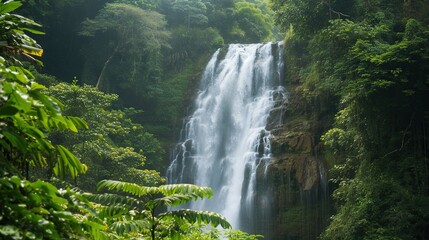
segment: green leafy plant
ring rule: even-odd
[[[34,58],[42,55],[43,49],[25,32],[41,34],[36,28],[41,26],[33,21],[22,16],[10,13],[20,7],[21,3],[17,1],[0,2],[0,167],[0,239],[59,239],[63,238],[80,239],[89,234],[86,230],[89,222],[80,215],[86,210],[75,203],[83,200],[75,191],[69,189],[61,191],[51,184],[40,180],[33,182],[21,179],[24,173],[28,179],[30,166],[40,169],[47,168],[53,173],[62,178],[69,174],[73,179],[86,171],[86,166],[80,162],[78,158],[62,145],[53,143],[47,138],[47,133],[53,130],[59,130],[77,132],[79,128],[87,128],[86,122],[79,118],[62,116],[62,105],[58,100],[44,93],[45,87],[34,80],[34,76],[24,67],[23,61],[29,61],[42,64]]]
[[[17,176],[0,177],[0,201],[1,205],[0,212],[0,238],[5,239],[79,239],[97,236],[96,232],[106,228],[97,218],[93,217],[90,204],[82,193],[71,188],[59,189],[52,184],[44,181],[38,180],[34,182],[24,180]]]
[[[2,151],[0,151],[0,158],[17,168],[27,169],[31,165],[39,168],[48,167],[57,175],[63,178],[68,172],[72,178],[86,171],[86,167],[68,150],[62,146],[54,144],[46,137],[45,133],[54,129],[65,130],[77,132],[78,128],[87,128],[87,124],[79,118],[73,117],[66,117],[61,114],[62,104],[54,98],[43,93],[44,86],[34,81],[34,77],[22,64],[21,59],[33,61],[42,64],[32,56],[39,56],[44,52],[34,39],[24,33],[27,32],[40,34],[42,33],[34,28],[41,26],[31,20],[19,15],[8,13],[21,6],[21,2],[13,1],[0,3],[0,98],[0,144]]]
[[[214,194],[210,188],[186,184],[162,185],[158,187],[147,187],[132,183],[112,180],[104,180],[98,183],[98,190],[106,189],[126,194],[127,196],[106,193],[92,196],[90,199],[101,204],[98,210],[100,218],[104,218],[109,226],[109,230],[121,236],[125,236],[129,238],[146,236],[155,239],[168,236],[172,237],[184,234],[181,230],[179,226],[197,223],[200,224],[210,224],[215,227],[219,225],[223,228],[230,228],[231,226],[223,216],[213,212],[186,209],[159,211],[168,207],[175,207],[186,203],[192,200],[196,200],[210,197]],[[197,231],[202,231],[200,227]]]
[[[79,86],[76,79],[72,84],[60,83],[51,87],[47,90],[48,94],[57,98],[64,103],[64,114],[82,117],[90,127],[73,135],[63,131],[50,132],[49,137],[53,142],[62,144],[73,151],[75,155],[80,157],[84,163],[92,167],[84,175],[79,177],[77,184],[82,190],[92,192],[96,191],[95,183],[105,179],[111,179],[129,181],[148,186],[158,185],[164,182],[163,178],[154,169],[162,164],[163,151],[158,140],[141,125],[134,122],[130,119],[141,111],[133,109],[113,110],[112,105],[117,99],[118,95],[105,93],[90,85]]]

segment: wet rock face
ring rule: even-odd
[[[314,188],[317,187],[320,180],[320,176],[318,164],[319,164],[315,157],[302,154],[285,154],[277,158],[272,159],[272,163],[270,166],[270,171],[274,172],[278,171],[282,174],[294,178],[298,187],[300,191],[310,191]]]
[[[273,196],[273,204],[277,207],[273,211],[273,221],[274,236],[278,239],[317,239],[326,224],[329,214],[327,181],[323,161],[318,155],[317,139],[321,138],[319,137],[312,126],[319,124],[312,117],[308,110],[308,105],[302,103],[303,100],[295,90],[288,88],[289,92],[288,100],[277,105],[270,114],[268,128],[272,134],[271,142],[272,158],[268,167],[268,174],[269,180],[272,186]]]
[[[322,160],[316,157],[315,142],[315,134],[312,130],[313,121],[303,110],[299,108],[300,104],[296,102],[302,100],[298,97],[296,92],[289,93],[289,101],[285,102],[281,104],[271,112],[269,127],[273,137],[270,139],[273,156],[269,169],[275,175],[280,174],[290,175],[296,179],[300,189],[306,191],[315,188],[321,179],[320,171],[322,167]],[[275,119],[282,120],[275,123]]]

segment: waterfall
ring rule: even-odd
[[[194,103],[193,113],[186,119],[181,135],[181,140],[176,149],[170,166],[167,172],[168,183],[190,183],[198,185],[211,187],[215,193],[213,198],[191,203],[191,208],[215,211],[224,215],[234,227],[250,232],[254,232],[255,226],[254,220],[269,217],[271,203],[268,188],[264,186],[271,155],[270,142],[270,133],[266,128],[268,116],[275,103],[286,96],[284,88],[280,86],[283,67],[281,43],[268,43],[264,44],[235,44],[229,45],[228,50],[220,49],[216,51],[207,65],[202,77],[197,97]],[[257,189],[262,189],[257,194]]]

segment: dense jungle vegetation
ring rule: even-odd
[[[224,237],[230,239],[255,239],[259,237],[230,229],[228,222],[220,215],[212,212],[185,210],[168,211],[166,207],[177,206],[192,200],[210,197],[213,193],[209,188],[190,185],[167,185],[163,177],[170,144],[176,139],[201,72],[213,51],[229,43],[251,43],[283,39],[285,43],[285,84],[294,87],[303,98],[310,117],[321,123],[316,127],[322,146],[319,150],[328,167],[335,210],[328,227],[321,235],[321,239],[429,239],[429,140],[429,2],[425,0],[211,0],[38,0],[0,1],[0,239],[210,239]],[[207,224],[227,229],[203,228]]]
[[[424,0],[389,1],[383,0],[326,1],[272,0],[276,22],[286,33],[287,79],[300,85],[298,89],[305,98],[312,111],[312,117],[330,123],[321,129],[322,153],[329,166],[335,204],[335,214],[326,230],[322,235],[322,239],[427,239],[429,235],[429,197],[428,174],[429,84],[429,2]]]

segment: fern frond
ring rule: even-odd
[[[137,200],[133,198],[127,196],[123,196],[115,194],[103,193],[105,194],[95,194],[89,195],[87,196],[88,200],[96,202],[101,204],[110,206],[117,205],[128,205],[128,206],[132,205],[137,202]]]
[[[174,184],[162,185],[158,187],[147,187],[138,185],[138,184],[113,180],[101,180],[97,185],[97,189],[100,190],[104,188],[111,190],[121,191],[127,193],[140,197],[144,195],[153,195],[161,193],[166,196],[170,196],[175,194],[192,195],[192,199],[205,198],[209,198],[213,196],[213,192],[211,188],[207,187],[203,187],[190,184]]]
[[[97,190],[100,190],[104,188],[111,190],[121,191],[127,193],[140,197],[144,195],[152,195],[157,194],[161,191],[156,187],[149,187],[141,186],[137,184],[133,183],[119,181],[113,180],[101,180],[97,185]]]
[[[98,216],[99,217],[102,219],[106,218],[109,219],[118,218],[124,215],[129,213],[130,210],[129,210],[127,206],[123,205],[116,205],[114,206],[103,206],[99,209]]]
[[[158,206],[163,206],[172,207],[187,203],[188,202],[193,199],[195,199],[195,196],[193,196],[190,194],[186,195],[180,194],[175,194],[173,195],[167,196],[160,198],[155,199],[153,200],[153,204],[155,207]]]
[[[176,194],[182,194],[187,195],[185,194],[190,194],[194,196],[193,199],[198,198],[210,198],[213,196],[213,192],[211,188],[207,187],[194,185],[190,184],[169,184],[167,185],[163,185],[159,187],[159,191],[166,196],[168,196]]]
[[[150,229],[151,225],[150,224],[147,220],[128,220],[122,219],[124,220],[118,221],[110,225],[109,229],[115,232],[120,235],[130,232],[140,232],[144,230],[145,229]]]
[[[108,238],[106,233],[104,231],[108,229],[108,227],[107,225],[102,223],[98,218],[88,217],[90,218],[85,218],[84,221],[85,227],[87,227],[89,232],[94,240],[106,240],[111,239],[113,238]]]
[[[95,240],[107,240],[118,239],[122,239],[120,236],[114,233],[107,232],[103,231],[99,231],[94,234],[92,234],[92,236],[94,239]]]
[[[181,221],[185,220],[192,224],[195,223],[199,223],[210,224],[215,227],[220,226],[225,229],[227,228],[231,228],[231,227],[230,223],[226,220],[226,218],[219,214],[214,212],[204,211],[186,209],[182,209],[180,210],[172,211],[160,214],[158,217],[161,218],[170,217],[176,220],[177,221]]]

